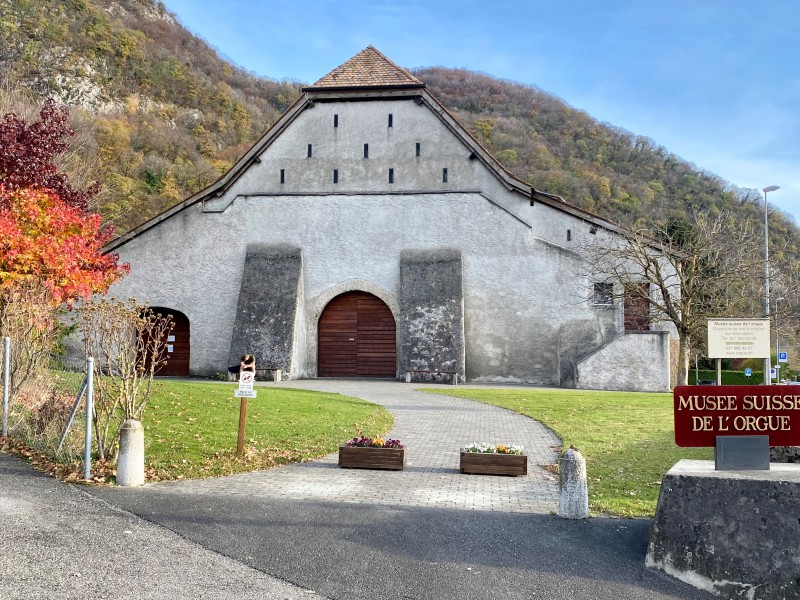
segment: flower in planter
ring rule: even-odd
[[[465,452],[484,453],[510,454],[519,455],[523,454],[523,447],[518,445],[508,444],[499,444],[497,445],[481,443],[482,444],[473,443],[464,449]]]
[[[384,440],[379,436],[372,438],[363,436],[352,438],[345,443],[346,446],[357,447],[379,447],[400,449],[404,447],[399,440],[391,439]]]

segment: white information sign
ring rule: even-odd
[[[708,319],[708,346],[709,358],[768,358],[770,354],[770,319]]]
[[[251,371],[240,371],[239,387],[233,395],[236,397],[256,398],[256,391],[253,389],[255,373]]]
[[[239,385],[239,389],[252,389],[254,381],[254,373],[251,371],[241,371],[240,374]]]

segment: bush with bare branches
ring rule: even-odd
[[[95,404],[93,417],[101,461],[114,455],[120,427],[124,419],[140,420],[150,398],[154,374],[166,363],[167,337],[173,326],[172,317],[154,313],[148,306],[133,299],[124,301],[103,298],[97,301],[88,302],[78,309],[80,324],[86,355],[94,357]]]

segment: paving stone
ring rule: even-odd
[[[294,498],[298,500],[351,502],[392,505],[553,514],[558,509],[558,481],[542,466],[556,463],[561,442],[553,432],[535,420],[504,409],[473,401],[418,392],[413,385],[393,381],[314,379],[282,382],[277,386],[338,393],[364,399],[385,406],[395,417],[394,427],[386,436],[402,440],[406,448],[407,467],[402,471],[340,469],[337,464],[338,454],[332,454],[308,463],[298,463],[268,470],[211,479],[150,484],[160,490],[183,494],[242,494],[260,497]],[[517,477],[459,474],[459,449],[474,442],[522,444],[528,457],[528,475]],[[258,387],[269,388],[276,384],[265,383]]]

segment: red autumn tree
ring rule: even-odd
[[[98,193],[100,187],[97,181],[84,191],[77,190],[72,187],[64,174],[58,172],[54,159],[69,149],[69,144],[64,140],[74,134],[68,123],[69,113],[66,107],[57,107],[54,100],[47,99],[40,112],[40,120],[30,125],[13,113],[9,113],[0,118],[0,182],[6,189],[11,191],[26,188],[50,189],[66,204],[85,211],[91,198]],[[6,208],[0,205],[0,210]]]
[[[79,298],[87,298],[94,293],[105,293],[113,282],[127,272],[128,265],[118,265],[118,256],[114,254],[102,254],[102,246],[111,236],[111,230],[101,230],[100,214],[90,214],[61,200],[55,193],[46,190],[28,189],[9,190],[0,185],[0,205],[4,207],[0,212],[0,288],[9,288],[22,281],[35,280],[43,283],[57,304],[64,302],[70,303]]]

